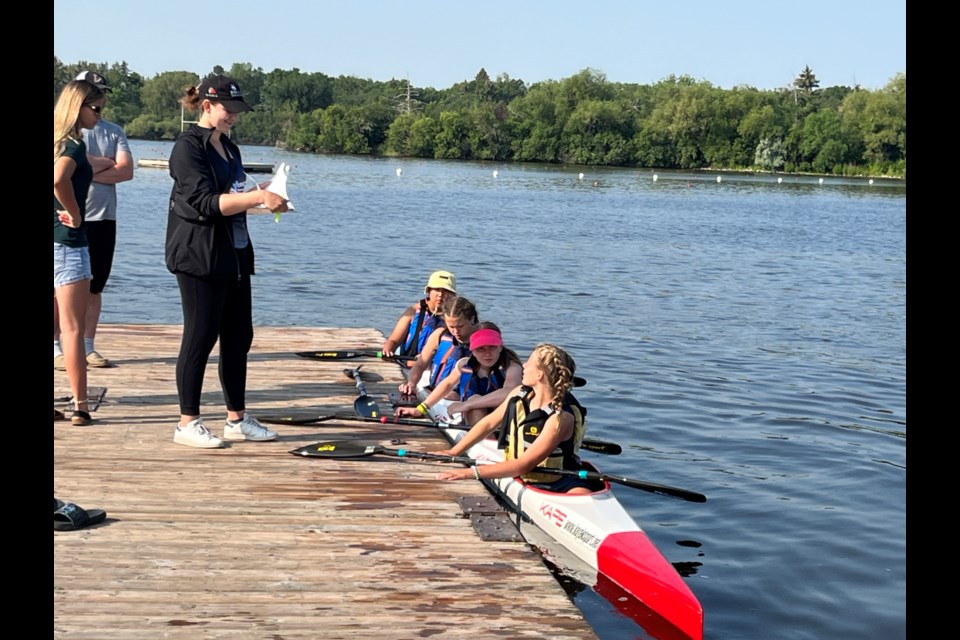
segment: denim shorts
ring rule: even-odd
[[[91,265],[88,247],[71,247],[54,242],[54,288],[64,286],[82,280],[88,280],[92,278]]]

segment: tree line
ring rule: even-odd
[[[670,76],[652,85],[609,82],[601,71],[587,68],[568,78],[527,84],[504,73],[492,80],[483,68],[473,78],[446,89],[416,88],[405,80],[382,81],[278,69],[266,72],[247,63],[234,63],[228,70],[218,66],[211,71],[235,77],[254,108],[233,127],[236,141],[247,144],[274,145],[302,152],[471,160],[533,162],[658,168],[753,170],[906,177],[906,73],[898,73],[879,91],[841,86],[822,88],[810,67],[805,67],[787,87],[762,91],[745,85],[726,90],[688,76]],[[63,63],[54,56],[54,95],[82,69],[103,73],[112,89],[103,116],[122,125],[130,138],[172,140],[181,130],[181,109],[178,101],[185,87],[198,84],[202,76],[189,71],[167,71],[146,79],[123,63]]]

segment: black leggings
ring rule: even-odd
[[[176,366],[176,379],[181,415],[199,416],[204,373],[209,356],[218,339],[220,343],[219,376],[227,409],[231,411],[244,411],[247,367],[247,356],[253,340],[251,283],[249,275],[245,275],[237,282],[230,280],[206,280],[183,274],[176,274],[181,295],[184,323],[181,347]]]

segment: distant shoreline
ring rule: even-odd
[[[702,168],[684,169],[614,165],[585,165],[558,163],[525,162],[512,160],[508,161],[473,160],[453,160],[445,159],[444,162],[458,162],[507,165],[546,164],[561,167],[580,167],[594,170],[617,169],[655,173],[659,171],[700,174],[707,173],[750,176],[793,177],[805,177],[859,180],[883,180],[889,182],[906,182],[906,178],[900,176],[872,175],[865,174],[847,175],[807,172],[795,172],[773,171],[758,169],[731,169],[706,167]],[[430,161],[436,158],[402,157],[388,155],[316,153],[292,150],[272,145],[242,144],[243,149],[253,148],[282,151],[288,153],[322,156],[331,156],[366,157],[399,161]],[[129,139],[145,143],[161,143],[172,144],[175,140],[155,139],[130,137]],[[152,163],[161,160],[165,162],[166,158],[144,159]],[[150,167],[159,167],[151,164]]]

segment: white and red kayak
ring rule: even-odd
[[[605,480],[603,489],[587,494],[569,494],[548,492],[528,485],[518,478],[483,479],[490,491],[504,500],[514,512],[521,533],[527,523],[533,523],[552,540],[597,572],[600,582],[614,585],[633,596],[682,635],[664,629],[663,625],[654,623],[653,627],[661,631],[656,637],[669,638],[685,637],[703,640],[703,613],[701,605],[672,564],[663,556],[646,534],[624,509]],[[471,447],[465,454],[481,461],[497,462],[503,459],[503,451],[498,449],[495,440],[487,439]],[[447,428],[441,430],[452,444],[466,433],[461,429]]]

